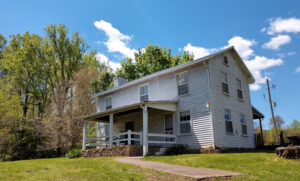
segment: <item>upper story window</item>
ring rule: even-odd
[[[227,56],[223,56],[223,64],[227,66],[229,65],[228,58]]]
[[[231,118],[231,114],[230,110],[226,109],[224,110],[225,112],[225,117],[224,115],[225,120],[226,130],[227,133],[233,133],[233,127]]]
[[[223,93],[228,94],[229,94],[229,90],[228,81],[227,73],[223,72],[222,73],[223,78],[222,83],[222,89]]]
[[[191,120],[190,111],[184,111],[179,113],[180,115],[180,134],[187,134],[191,133]]]
[[[140,89],[140,101],[148,101],[148,85],[142,85],[144,86],[140,86],[139,91]]]
[[[242,89],[241,80],[237,79],[236,81],[237,85],[237,95],[239,99],[243,99],[243,94]]]
[[[112,98],[113,97],[109,96],[107,97],[106,98],[106,110],[108,110],[112,108]]]
[[[188,82],[189,82],[188,77],[188,72],[184,72],[176,75],[178,90],[178,95],[185,95],[189,93],[189,89]]]
[[[243,135],[247,135],[247,128],[245,116],[244,114],[240,114],[240,118],[242,129],[242,133]]]

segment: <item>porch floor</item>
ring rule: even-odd
[[[141,158],[143,157],[127,157],[123,158],[116,158],[115,160],[125,163],[127,163],[137,165],[146,168],[154,169],[155,170],[162,171],[174,174],[181,175],[195,179],[200,180],[204,179],[208,179],[216,177],[221,177],[226,178],[234,176],[243,175],[242,173],[219,170],[203,168],[197,168],[185,166],[175,165],[163,163],[147,161],[142,161]]]

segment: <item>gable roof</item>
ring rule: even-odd
[[[202,62],[206,61],[225,52],[233,51],[233,52],[237,57],[237,62],[240,67],[248,77],[248,83],[253,83],[256,81],[255,80],[251,73],[239,55],[234,47],[235,46],[231,46],[227,48],[210,55],[202,57],[198,59],[182,64],[163,70],[154,73],[126,83],[121,86],[112,88],[105,91],[99,92],[92,95],[92,98],[107,94],[123,89],[150,79],[169,73],[182,69],[189,67]]]

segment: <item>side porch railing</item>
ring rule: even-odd
[[[134,132],[130,130],[126,131],[128,132],[124,132],[113,135],[113,145],[142,145],[143,141],[142,140],[142,131],[140,132]],[[177,143],[177,139],[176,141],[177,136],[172,134],[166,134],[148,133],[148,144],[158,145],[175,144]],[[86,147],[108,147],[109,145],[109,136],[97,136],[99,137],[94,137],[86,138]]]

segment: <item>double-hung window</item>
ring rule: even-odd
[[[178,95],[184,95],[189,94],[188,78],[188,72],[184,72],[176,75],[178,90]]]
[[[223,93],[228,94],[229,94],[229,90],[228,81],[227,73],[223,72],[222,73],[223,78],[222,83],[222,89]]]
[[[113,97],[109,96],[107,97],[106,98],[106,110],[108,110],[112,108],[112,98]]]
[[[148,96],[149,98],[148,93],[148,85],[142,85],[144,86],[140,86],[140,101],[148,101]]]
[[[242,135],[247,135],[247,128],[245,116],[244,114],[240,114],[240,118],[242,129]]]
[[[179,113],[180,115],[180,134],[187,134],[191,133],[191,120],[190,111],[184,111]]]
[[[236,81],[237,85],[237,95],[239,99],[243,99],[243,94],[242,89],[241,80],[237,79]]]
[[[226,132],[229,133],[233,133],[233,127],[231,118],[231,114],[230,110],[227,109],[223,110],[225,111],[225,118]]]

